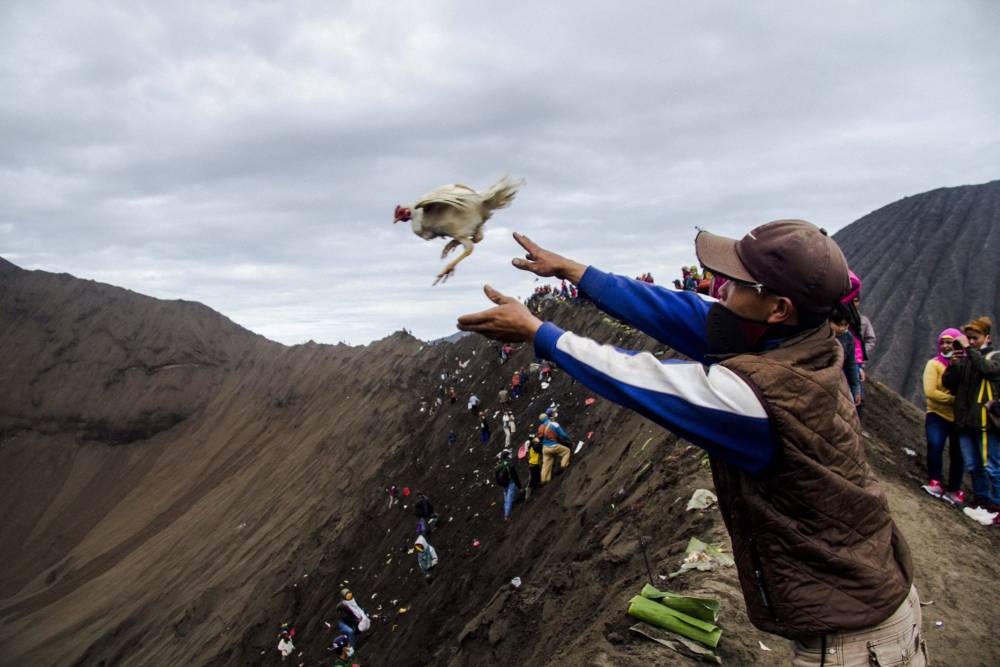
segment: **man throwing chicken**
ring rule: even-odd
[[[542,322],[518,301],[486,286],[486,295],[497,307],[458,318],[458,328],[509,342],[533,341],[537,355],[551,360],[594,391],[637,412],[708,451],[720,508],[729,533],[749,617],[758,628],[793,640],[793,665],[868,665],[871,658],[909,661],[911,667],[927,664],[910,551],[888,511],[886,498],[866,460],[858,417],[841,369],[843,350],[826,322],[832,308],[850,288],[847,263],[838,245],[815,225],[793,219],[760,225],[738,241],[700,231],[694,242],[700,264],[724,281],[718,302],[691,292],[679,292],[600,271],[550,252],[518,233],[513,237],[526,251],[525,259],[513,259],[514,266],[541,276],[568,280],[601,309],[689,357],[694,362],[661,361],[649,352],[630,354]]]

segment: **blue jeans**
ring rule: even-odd
[[[987,431],[979,431],[961,430],[958,434],[965,466],[972,478],[973,491],[976,498],[993,503],[1000,503],[1000,438],[994,433]]]
[[[512,516],[512,508],[517,491],[517,487],[514,481],[510,481],[507,486],[504,492],[504,517],[508,519]]]
[[[937,480],[943,482],[943,467],[942,462],[945,445],[948,444],[949,462],[949,473],[945,490],[951,492],[960,490],[964,474],[964,466],[961,447],[959,443],[957,430],[952,423],[934,412],[927,412],[925,419],[925,428],[927,444],[927,467],[929,480]]]
[[[353,628],[341,620],[338,624],[339,629],[343,634],[347,636],[352,646],[355,646],[355,632]]]

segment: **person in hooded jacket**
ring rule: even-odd
[[[991,405],[1000,398],[1000,354],[991,347],[991,318],[984,316],[971,321],[962,328],[963,334],[952,341],[955,352],[950,364],[942,376],[942,385],[955,396],[954,407],[955,421],[966,469],[971,474],[974,496],[969,509],[980,509],[993,515],[994,524],[1000,516],[1000,435],[990,421],[989,412]]]
[[[964,504],[965,495],[961,488],[964,472],[964,463],[955,423],[954,406],[955,396],[945,388],[942,382],[943,375],[953,359],[952,342],[963,334],[957,328],[946,328],[937,337],[937,355],[926,362],[922,378],[923,391],[926,399],[925,429],[927,445],[927,465],[928,483],[920,487],[931,495],[957,505]],[[946,486],[941,486],[944,479],[942,460],[946,443],[949,455],[949,472]]]
[[[418,565],[423,576],[427,579],[431,579],[431,571],[438,563],[438,557],[436,551],[433,546],[429,543],[424,535],[419,535],[416,540],[414,546],[414,551],[416,552]]]

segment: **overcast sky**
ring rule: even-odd
[[[366,343],[404,327],[425,339],[451,334],[457,315],[484,307],[483,282],[520,297],[531,293],[532,278],[510,267],[514,229],[576,259],[631,276],[648,269],[663,283],[692,261],[695,226],[736,236],[769,219],[798,216],[834,230],[907,194],[1000,178],[1000,2],[976,1],[471,3],[467,2],[60,2],[4,0],[0,13],[0,255],[25,268],[72,273],[162,298],[199,300],[256,332],[282,342]],[[391,220],[394,208],[443,183],[460,182],[481,189],[506,172],[528,179],[516,202],[487,223],[486,237],[446,285],[431,288],[445,240],[424,241]]]

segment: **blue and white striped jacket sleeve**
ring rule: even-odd
[[[634,410],[721,459],[753,474],[761,472],[772,459],[777,449],[765,409],[753,388],[737,374],[721,365],[705,366],[698,363],[673,360],[661,361],[649,352],[636,353],[622,350],[564,331],[550,322],[545,322],[534,337],[537,356],[553,360],[568,373],[601,396]]]
[[[601,310],[649,335],[667,346],[696,361],[703,362],[707,349],[705,334],[705,323],[710,307],[715,300],[691,291],[678,291],[601,271],[590,265],[578,285],[581,293],[592,300]]]

